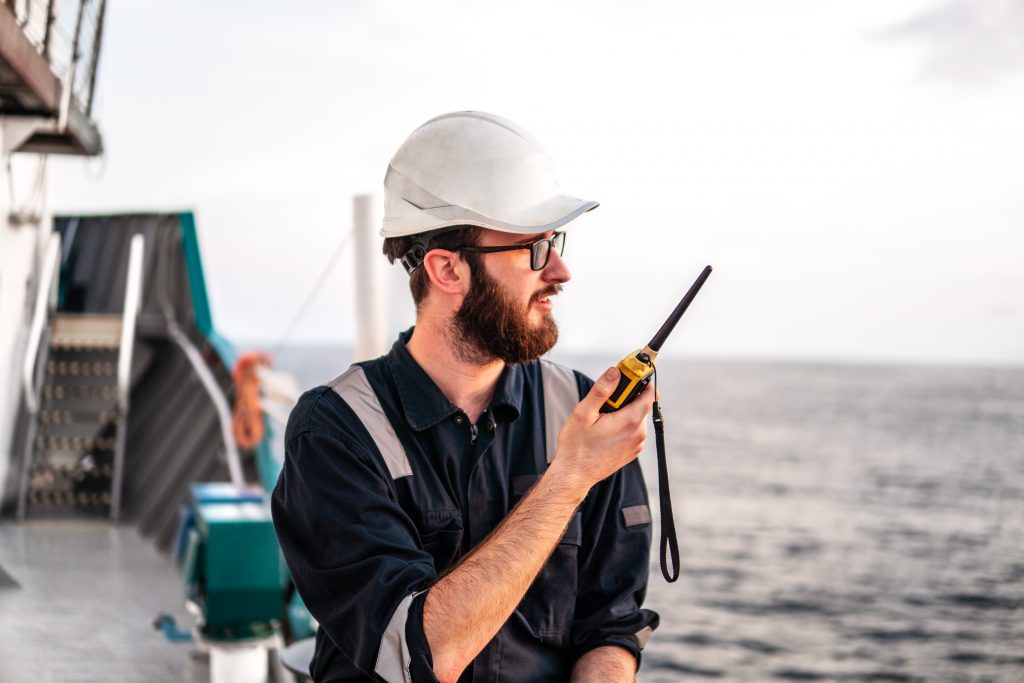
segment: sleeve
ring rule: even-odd
[[[361,673],[377,680],[406,682],[433,681],[432,664],[422,624],[423,593],[437,577],[431,556],[419,547],[417,529],[397,501],[393,483],[383,463],[354,436],[311,427],[299,416],[301,405],[293,413],[286,435],[286,458],[272,497],[272,512],[280,545],[299,594],[343,659]]]
[[[642,607],[648,582],[652,524],[647,491],[639,461],[634,461],[592,489],[582,509],[583,534],[579,568],[579,587],[571,637],[574,659],[578,659],[588,651],[604,645],[617,645],[633,653],[639,666],[640,652],[659,622],[658,614]],[[584,377],[580,383],[581,395],[588,391],[592,383]]]

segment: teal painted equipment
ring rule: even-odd
[[[280,554],[267,499],[253,500],[253,489],[242,489],[232,492],[222,484],[195,484],[193,488],[192,509],[196,523],[189,532],[183,567],[189,599],[200,607],[203,619],[200,629],[204,637],[217,640],[260,637],[270,633],[281,617],[289,578]]]

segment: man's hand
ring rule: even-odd
[[[617,386],[620,374],[616,368],[609,368],[595,384],[589,393],[575,409],[559,435],[557,456],[552,465],[557,465],[571,478],[581,477],[586,490],[615,472],[638,456],[643,448],[647,433],[647,419],[656,396],[651,384],[627,406],[613,413],[599,413],[601,407]]]
[[[613,367],[603,375],[573,412],[559,436],[558,451],[547,471],[488,538],[483,541],[428,591],[424,604],[423,623],[437,678],[443,683],[454,682],[509,618],[560,540],[572,515],[583,501],[591,487],[640,455],[646,434],[645,416],[650,412],[655,392],[649,387],[626,407],[614,413],[602,414],[598,410],[617,385],[619,374]]]

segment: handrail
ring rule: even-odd
[[[58,265],[61,251],[61,238],[59,233],[53,232],[49,238],[36,293],[36,298],[22,373],[22,381],[26,405],[31,415],[37,414],[39,406],[36,365],[42,337],[48,318],[56,306],[56,302]]]
[[[242,472],[241,461],[232,430],[231,411],[226,398],[217,383],[211,371],[204,361],[199,351],[178,326],[169,308],[165,312],[169,334],[186,356],[213,402],[218,415],[231,482],[237,486],[241,486],[245,484]]]
[[[119,351],[117,375],[117,390],[118,406],[122,413],[127,411],[129,401],[131,372],[137,317],[141,307],[144,245],[146,240],[142,234],[135,234],[132,238],[130,244]]]
[[[121,493],[127,424],[130,394],[130,385],[137,319],[141,306],[145,237],[140,233],[136,233],[130,241],[118,358],[117,375],[117,401],[119,417],[117,441],[115,448],[110,511],[112,521],[118,521],[120,513]]]

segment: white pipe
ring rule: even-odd
[[[111,519],[115,522],[119,520],[123,477],[123,467],[127,434],[127,425],[130,391],[131,368],[134,348],[136,323],[141,304],[143,273],[143,261],[145,241],[143,234],[137,233],[132,238],[130,242],[125,291],[121,324],[121,332],[118,356],[117,381],[117,396],[119,412],[119,419],[117,431],[117,441],[114,456],[114,473],[111,485]]]
[[[22,380],[26,405],[33,416],[38,412],[39,404],[36,383],[36,366],[42,334],[50,314],[56,306],[56,285],[61,246],[60,234],[54,231],[50,236],[44,258],[36,294],[36,299],[22,372]]]
[[[135,234],[132,238],[130,244],[123,312],[117,378],[118,402],[122,415],[126,412],[129,400],[131,371],[137,316],[140,309],[141,302],[145,237],[141,234]]]
[[[353,203],[354,252],[356,331],[354,359],[358,361],[377,357],[387,351],[387,331],[385,287],[383,273],[382,241],[377,233],[380,223],[377,203],[373,194],[355,195]]]

